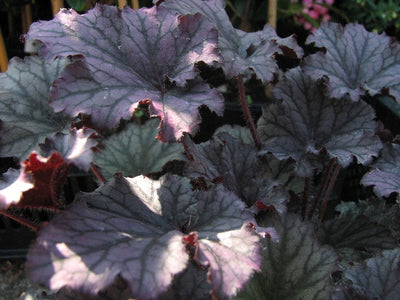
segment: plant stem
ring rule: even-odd
[[[304,220],[306,215],[308,203],[309,197],[310,188],[311,184],[311,179],[310,177],[306,177],[305,180],[303,196],[302,210],[301,213],[302,219]]]
[[[106,181],[105,177],[102,174],[98,168],[93,164],[92,163],[90,167],[92,171],[97,178],[100,182],[105,183]]]
[[[0,29],[0,72],[6,72],[8,65],[8,59],[5,45],[1,30],[1,27]]]
[[[319,216],[319,221],[321,222],[323,218],[327,205],[329,197],[331,193],[335,183],[341,167],[339,164],[337,164],[333,172],[333,174],[330,180],[330,182],[325,195],[322,201]]]
[[[315,211],[319,201],[321,198],[323,192],[326,188],[328,184],[330,176],[333,170],[336,160],[336,158],[332,158],[329,163],[323,179],[322,183],[318,192],[318,193],[314,199],[314,200],[308,215],[308,218],[310,221]]]
[[[35,231],[38,231],[40,227],[41,226],[22,217],[17,216],[12,213],[11,213],[6,210],[0,210],[0,214],[1,214],[23,225]]]
[[[274,28],[276,28],[277,22],[277,0],[269,0],[268,3],[268,24]]]
[[[256,146],[257,150],[261,150],[261,142],[252,117],[249,109],[245,94],[245,92],[243,80],[241,75],[237,75],[237,85],[240,102],[247,124],[249,127],[252,136]]]

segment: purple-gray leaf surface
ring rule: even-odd
[[[289,197],[282,185],[283,183],[278,179],[279,171],[277,170],[271,171],[257,156],[257,151],[254,146],[244,143],[240,139],[232,137],[228,132],[218,131],[211,140],[201,144],[195,144],[187,134],[183,138],[183,142],[186,152],[190,159],[186,165],[184,173],[188,176],[196,178],[200,177],[210,182],[221,182],[229,190],[233,192],[245,202],[248,206],[252,206],[257,202],[261,202],[265,205],[272,206],[281,213],[286,212],[286,203]],[[241,130],[236,130],[237,136],[241,134]]]
[[[157,118],[147,121],[144,125],[139,125],[134,123],[128,124],[126,129],[122,132],[113,135],[104,142],[105,148],[100,152],[96,153],[94,163],[101,168],[102,174],[107,178],[111,178],[114,173],[123,172],[125,176],[129,176],[133,177],[138,175],[162,171],[163,166],[169,161],[176,160],[185,160],[183,153],[183,148],[181,144],[177,143],[164,143],[157,139],[158,131],[160,120]]]
[[[393,192],[400,193],[400,171],[399,167],[400,161],[400,145],[396,144],[390,144],[383,147],[382,153],[378,160],[371,166],[372,170],[366,174],[364,176],[361,181],[363,185],[367,186],[374,185],[374,191],[379,197],[388,196]]]
[[[264,226],[273,225],[276,229],[279,236],[279,242],[276,243],[266,238],[263,253],[263,262],[262,271],[255,275],[243,291],[234,299],[331,299],[330,296],[334,289],[330,276],[336,267],[337,256],[331,246],[321,245],[316,238],[314,226],[310,223],[301,221],[300,218],[294,215],[287,214],[278,219],[272,218],[268,218],[268,225],[262,224]]]
[[[52,135],[57,132],[66,131],[69,119],[59,113],[55,113],[49,105],[48,101],[52,84],[59,76],[62,70],[67,64],[71,62],[71,59],[56,59],[48,63],[41,60],[40,58],[32,56],[33,57],[27,57],[23,60],[19,58],[13,58],[10,63],[7,72],[0,74],[0,117],[2,124],[0,131],[1,136],[0,141],[0,156],[12,156],[17,157],[22,160],[28,157],[31,152],[39,148],[38,144],[44,141],[45,137]]]
[[[351,281],[348,285],[354,288],[365,296],[361,299],[377,299],[388,300],[397,299],[400,292],[400,271],[399,267],[400,263],[400,249],[399,248],[392,250],[388,250],[382,251],[382,253],[373,258],[367,259],[363,265],[348,266],[347,270],[344,273],[344,278]]]
[[[315,79],[325,76],[329,77],[328,90],[330,97],[339,98],[347,94],[354,102],[367,92],[371,95],[379,94],[385,89],[399,101],[400,97],[400,72],[398,71],[400,67],[400,43],[392,41],[390,37],[383,34],[380,35],[375,33],[367,32],[363,26],[359,24],[348,24],[343,28],[340,24],[325,22],[307,38],[306,43],[315,43],[316,46],[325,48],[326,53],[319,52],[306,58],[305,63],[305,71]]]
[[[244,209],[244,204],[235,196],[221,186],[204,192],[194,192],[188,179],[170,175],[154,181],[142,176],[131,178],[125,178],[120,175],[100,187],[94,193],[82,193],[70,207],[58,214],[41,232],[35,243],[30,250],[26,266],[31,279],[52,289],[67,287],[79,292],[93,295],[106,288],[116,280],[118,276],[127,283],[132,297],[143,299],[155,298],[168,289],[175,275],[185,270],[190,258],[207,269],[213,291],[220,296],[231,296],[248,280],[252,273],[261,263],[259,254],[258,235],[247,226],[247,222],[255,222],[253,216]],[[187,242],[192,235],[198,237],[194,243]],[[188,247],[195,250],[196,255],[192,255]]]
[[[56,111],[64,111],[68,114],[74,116],[79,113],[90,114],[95,125],[101,128],[116,127],[121,119],[130,119],[139,101],[149,99],[151,113],[160,116],[162,120],[161,134],[164,141],[178,139],[183,131],[194,133],[200,121],[198,106],[205,105],[218,114],[223,112],[223,101],[218,92],[201,83],[187,83],[198,76],[194,65],[200,61],[210,64],[221,61],[217,45],[217,32],[205,18],[199,15],[178,16],[161,7],[144,8],[137,10],[126,7],[121,10],[115,7],[98,5],[82,16],[71,10],[61,10],[52,21],[34,23],[26,36],[26,40],[33,39],[39,40],[46,46],[41,49],[40,54],[48,59],[55,56],[82,55],[82,60],[69,66],[63,74],[63,78],[56,82],[56,88],[52,94],[52,105]]]
[[[277,72],[277,65],[273,57],[275,53],[280,52],[278,44],[287,47],[293,47],[293,50],[298,53],[298,56],[302,56],[302,52],[299,46],[294,42],[292,37],[284,39],[279,38],[271,27],[267,26],[261,31],[253,33],[245,33],[233,27],[228,15],[225,10],[225,1],[219,0],[179,0],[181,1],[165,0],[160,5],[167,7],[171,10],[181,14],[191,14],[200,13],[208,19],[218,30],[218,34],[219,48],[224,59],[222,67],[227,77],[234,77],[240,74],[247,76],[254,74],[265,83],[269,82],[273,79],[273,75]]]
[[[273,94],[275,98],[282,100],[281,103],[265,106],[261,117],[258,122],[258,131],[263,144],[263,151],[272,152],[278,159],[285,159],[291,157],[296,160],[296,171],[299,176],[310,176],[313,170],[320,167],[321,161],[319,155],[322,151],[326,150],[330,158],[337,158],[340,165],[346,167],[352,162],[354,157],[362,164],[370,163],[373,156],[377,156],[382,146],[380,140],[374,135],[376,126],[374,111],[370,106],[363,102],[351,102],[344,99],[332,99],[325,95],[323,87],[316,83],[298,67],[285,73],[281,81],[274,87]]]
[[[88,171],[93,160],[94,153],[94,149],[97,145],[96,137],[98,137],[94,130],[87,128],[78,129],[72,128],[69,134],[58,133],[55,135],[46,139],[45,143],[40,145],[41,152],[42,156],[48,157],[55,151],[60,153],[68,162],[72,163],[76,166],[85,171]]]

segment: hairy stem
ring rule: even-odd
[[[106,181],[105,177],[103,175],[98,168],[98,167],[93,164],[92,163],[90,167],[95,176],[97,177],[100,182],[105,183]]]
[[[33,222],[22,217],[14,215],[14,214],[9,212],[5,210],[0,210],[0,214],[1,214],[23,225],[35,231],[37,231],[40,229],[40,225]]]
[[[321,222],[324,216],[325,211],[327,206],[328,200],[333,188],[340,170],[341,168],[341,166],[340,165],[336,165],[335,170],[334,168],[333,174],[330,180],[329,185],[327,189],[326,193],[322,201],[319,216],[319,221]]]
[[[333,170],[336,160],[336,158],[332,158],[334,159],[331,159],[328,165],[328,167],[325,173],[322,183],[318,192],[318,193],[314,199],[314,200],[308,215],[308,219],[312,220],[311,219],[313,215],[320,200],[324,190],[325,190],[329,182],[329,179]]]
[[[308,203],[310,190],[311,183],[311,179],[310,177],[306,177],[305,180],[303,196],[302,208],[301,215],[303,220],[304,220],[306,215]]]
[[[249,109],[245,94],[245,92],[243,80],[241,75],[237,75],[237,85],[240,102],[247,124],[249,127],[252,136],[256,146],[257,150],[261,150],[261,142],[252,117]]]

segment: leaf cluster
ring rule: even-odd
[[[34,23],[25,37],[26,41],[39,41],[43,46],[35,56],[11,60],[8,72],[0,74],[0,155],[20,160],[20,168],[3,173],[0,184],[0,213],[14,218],[38,231],[38,235],[28,254],[26,266],[30,279],[58,292],[59,299],[227,299],[330,299],[371,298],[392,299],[399,288],[399,235],[400,150],[395,138],[383,139],[370,98],[388,97],[395,102],[400,100],[400,45],[386,36],[369,32],[357,24],[324,23],[305,42],[315,47],[315,53],[305,56],[294,35],[281,39],[268,24],[262,30],[247,33],[233,27],[222,0],[167,0],[156,2],[154,7],[136,9],[99,5],[82,16],[72,10],[61,10],[53,20]],[[224,113],[227,94],[200,70],[206,67],[209,72],[223,75],[217,82],[235,86],[248,127],[225,125],[217,129],[207,141],[197,144],[194,138],[205,121],[199,111],[205,107],[221,117]],[[368,171],[357,179],[367,193],[364,198],[343,202],[336,180],[357,165]],[[271,101],[264,103],[260,118],[254,123],[246,98],[246,83],[252,80],[272,88]],[[96,191],[78,193],[74,199],[64,199],[63,186],[76,169],[99,181]],[[55,214],[49,223],[38,224],[15,213],[19,209],[46,209]],[[297,61],[291,68],[280,68],[276,57]]]

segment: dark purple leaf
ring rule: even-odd
[[[334,219],[323,222],[319,229],[319,238],[321,243],[330,245],[336,249],[342,256],[344,256],[351,261],[357,260],[362,253],[364,255],[386,249],[394,249],[399,245],[388,229],[364,216],[360,216],[354,220],[342,219]]]
[[[308,76],[302,72],[299,67],[288,71],[274,89],[273,93],[275,97],[282,100],[282,102],[264,107],[262,116],[258,122],[258,128],[264,151],[272,152],[278,159],[285,159],[291,157],[296,160],[296,171],[299,176],[310,176],[313,170],[321,167],[320,151],[326,150],[330,158],[337,158],[340,165],[346,167],[352,162],[354,157],[362,164],[370,163],[373,156],[377,156],[382,146],[378,138],[374,135],[376,126],[374,111],[370,106],[363,102],[348,102],[343,99],[339,100],[332,99],[325,95],[322,87]]]
[[[188,135],[183,136],[183,141],[186,152],[190,158],[185,168],[185,174],[191,177],[197,178],[201,177],[210,182],[221,182],[229,190],[233,192],[250,206],[254,205],[258,200],[266,205],[270,206],[282,213],[286,210],[286,203],[289,197],[278,177],[279,171],[271,169],[258,158],[257,151],[254,146],[244,143],[240,139],[232,137],[229,133],[220,131],[215,134],[211,140],[201,144],[194,144]],[[237,130],[236,136],[240,135],[243,131]],[[275,159],[271,158],[268,163],[273,163]]]
[[[267,238],[265,240],[265,246],[263,252],[263,262],[262,271],[254,276],[244,290],[234,299],[330,299],[330,296],[333,291],[333,286],[330,275],[334,270],[336,266],[337,256],[332,248],[328,246],[321,246],[316,237],[314,228],[311,223],[303,222],[297,216],[286,214],[279,219],[271,220],[268,217],[268,224],[275,227],[279,236],[279,242],[277,243]]]
[[[196,77],[195,64],[201,61],[211,64],[220,60],[217,47],[217,32],[207,20],[199,15],[177,16],[160,7],[146,8],[136,10],[126,7],[121,11],[114,7],[97,5],[94,9],[81,16],[71,10],[63,10],[51,21],[34,23],[25,39],[39,39],[45,46],[40,53],[48,59],[55,56],[82,55],[84,59],[68,67],[61,80],[57,81],[56,89],[52,95],[52,105],[57,112],[63,110],[68,114],[74,116],[79,113],[90,114],[95,125],[104,128],[115,127],[121,119],[129,119],[140,100],[151,99],[151,112],[161,117],[162,121],[161,133],[164,141],[178,139],[183,131],[194,133],[200,121],[198,106],[205,105],[218,114],[223,113],[223,101],[218,92],[201,83],[187,83]]]
[[[379,159],[371,166],[372,170],[366,174],[364,176],[361,181],[363,185],[367,186],[374,185],[374,191],[379,197],[388,196],[393,192],[400,193],[400,171],[399,167],[400,161],[400,145],[396,144],[389,144],[384,147],[381,155]]]
[[[197,233],[197,250],[194,259],[198,264],[208,268],[208,277],[212,284],[213,290],[213,294],[219,297],[234,296],[240,288],[241,289],[253,273],[259,269],[261,263],[260,246],[258,243],[259,237],[250,224],[255,224],[255,220],[251,213],[245,210],[243,202],[236,196],[218,184],[212,190],[206,191],[197,195],[198,203],[198,217],[196,221],[188,225],[187,231]]]
[[[88,171],[93,160],[94,153],[93,152],[98,143],[96,139],[97,135],[94,130],[87,128],[80,129],[78,130],[74,128],[67,134],[58,133],[52,137],[46,139],[45,143],[40,145],[41,151],[43,156],[48,156],[55,151],[60,153],[66,160],[83,170]]]
[[[217,28],[218,32],[219,47],[224,59],[222,67],[225,73],[228,77],[234,77],[240,74],[250,76],[254,74],[265,83],[269,82],[273,79],[273,75],[277,72],[277,65],[274,59],[274,54],[281,51],[277,44],[292,48],[301,56],[302,52],[299,46],[293,42],[293,38],[291,37],[284,39],[279,38],[271,27],[267,26],[261,31],[253,33],[245,33],[234,28],[225,10],[225,1],[219,0],[179,0],[181,1],[165,0],[160,5],[167,7],[171,10],[181,14],[191,14],[200,13],[204,16]]]
[[[0,117],[2,124],[0,132],[1,136],[0,143],[0,156],[14,156],[20,159],[26,159],[31,151],[38,150],[38,144],[44,141],[45,137],[60,131],[67,131],[68,118],[59,113],[54,113],[53,109],[49,106],[48,101],[52,84],[59,76],[64,67],[71,62],[71,59],[56,59],[47,64],[38,57],[32,56],[24,59],[16,58],[12,59],[9,65],[7,72],[0,74]]]
[[[154,298],[168,289],[175,275],[186,269],[189,258],[187,251],[189,236],[198,237],[195,251],[199,256],[189,256],[209,270],[213,290],[221,296],[231,295],[247,281],[251,274],[260,264],[258,235],[247,227],[246,223],[256,221],[245,209],[243,203],[235,196],[221,187],[204,192],[193,192],[189,180],[171,175],[156,181],[140,176],[133,178],[115,177],[91,194],[81,194],[71,206],[57,215],[42,231],[28,255],[27,268],[31,279],[52,289],[58,289],[65,286],[82,293],[95,294],[105,289],[115,281],[117,276],[127,282],[132,297],[143,299]]]
[[[96,153],[94,163],[100,167],[103,175],[107,178],[111,178],[114,173],[123,172],[125,176],[133,176],[162,171],[163,166],[169,161],[176,160],[185,160],[183,153],[183,148],[181,144],[177,143],[163,143],[157,139],[158,131],[160,119],[153,119],[142,125],[138,125],[133,123],[128,125],[126,129],[122,132],[114,135],[105,141],[105,149],[100,152]]]
[[[398,71],[400,67],[400,46],[398,42],[393,42],[390,37],[383,34],[380,35],[375,33],[367,32],[363,26],[359,24],[348,24],[343,28],[340,24],[325,22],[308,38],[306,43],[315,43],[316,46],[325,48],[326,53],[319,52],[306,58],[305,63],[305,71],[315,79],[328,76],[328,90],[330,97],[337,98],[341,98],[347,94],[354,102],[367,92],[371,95],[375,95],[381,93],[383,89],[388,90],[390,94],[400,100],[400,74]]]
[[[373,258],[367,259],[363,265],[348,266],[344,274],[344,278],[350,281],[349,286],[354,288],[362,294],[370,297],[362,299],[379,299],[386,300],[397,299],[400,292],[400,272],[399,268],[400,262],[400,249],[388,250],[382,251],[382,253]]]

